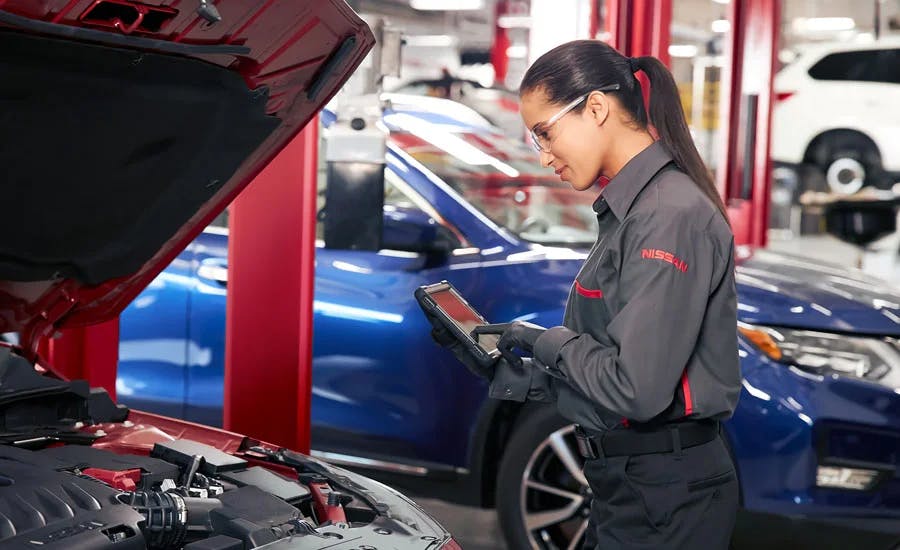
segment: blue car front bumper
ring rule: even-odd
[[[874,383],[837,376],[820,377],[763,358],[747,346],[743,350],[744,388],[737,414],[725,426],[741,480],[743,506],[746,512],[737,530],[753,536],[776,538],[769,542],[806,540],[829,547],[847,535],[857,542],[840,548],[894,548],[900,538],[900,393]],[[820,467],[859,472],[872,472],[873,482],[864,488],[830,486],[820,478]]]

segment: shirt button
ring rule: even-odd
[[[507,395],[511,395],[512,393],[512,389],[510,386],[506,386],[505,389],[505,394]]]

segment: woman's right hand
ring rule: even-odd
[[[472,332],[477,341],[478,335],[485,334],[501,335],[497,343],[497,348],[505,359],[512,365],[522,366],[522,359],[514,350],[518,349],[529,355],[533,355],[535,341],[546,331],[544,327],[523,321],[514,321],[509,323],[491,324],[476,327]]]

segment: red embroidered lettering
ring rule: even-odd
[[[688,265],[682,260],[674,255],[673,253],[658,249],[645,249],[647,248],[641,250],[641,259],[654,259],[664,261],[673,265],[677,269],[683,273],[688,272]]]

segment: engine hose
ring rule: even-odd
[[[175,492],[143,491],[120,493],[117,497],[118,501],[133,508],[143,516],[145,520],[142,526],[142,532],[150,548],[162,550],[182,548],[188,535],[192,537],[210,533],[212,529],[209,515],[210,511],[221,507],[222,503],[218,499],[185,497]]]
[[[150,548],[161,549],[180,548],[183,544],[187,530],[187,508],[182,497],[178,494],[154,491],[155,492],[132,492],[119,494],[117,498],[121,503],[130,506],[146,518],[142,528],[143,534]]]

